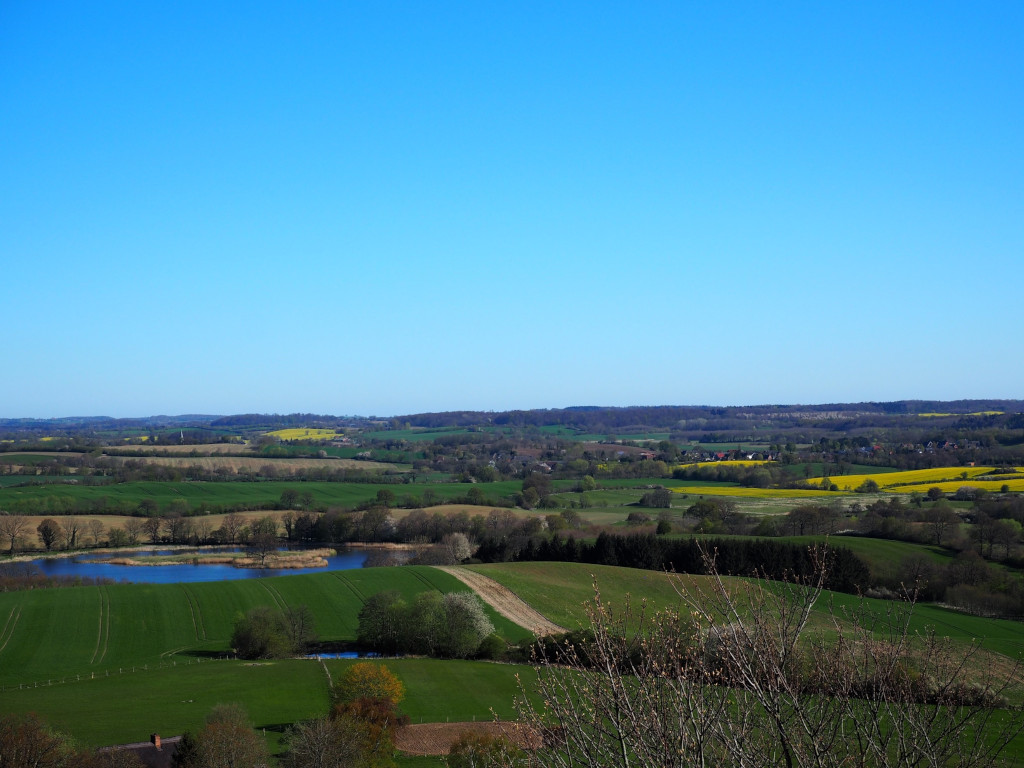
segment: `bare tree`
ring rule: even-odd
[[[92,539],[94,546],[99,546],[101,539],[105,532],[105,525],[101,520],[94,518],[88,521],[88,525],[89,533]]]
[[[27,533],[29,528],[29,520],[23,516],[4,512],[0,516],[0,537],[9,542],[9,554],[13,556],[19,539]]]
[[[830,768],[846,766],[991,766],[1024,725],[1020,709],[1007,706],[1002,696],[1018,670],[997,677],[981,660],[979,646],[956,646],[932,632],[911,632],[912,599],[880,609],[864,601],[848,612],[819,605],[826,577],[824,552],[817,551],[815,576],[805,583],[722,579],[711,556],[707,559],[708,577],[676,577],[681,608],[649,615],[643,610],[615,614],[597,597],[590,609],[592,640],[582,645],[566,645],[538,665],[539,706],[519,701],[520,716],[545,736],[546,746],[533,756],[538,765],[562,768],[585,765],[630,767],[767,766]]]
[[[232,512],[224,517],[221,527],[224,533],[227,543],[237,543],[240,531],[244,523],[244,519],[236,513]]]
[[[290,731],[287,737],[288,752],[282,763],[289,768],[339,768],[343,766],[358,765],[363,761],[363,742],[365,738],[364,732],[351,718],[337,718],[331,719],[325,717],[297,724]]]
[[[124,530],[127,536],[130,545],[134,545],[138,544],[140,539],[146,528],[146,520],[135,517],[130,517],[125,521]]]
[[[147,517],[143,520],[143,528],[150,538],[151,543],[155,543],[159,542],[160,536],[160,531],[162,524],[162,518],[155,516]]]
[[[71,516],[62,517],[60,524],[61,532],[61,539],[64,549],[71,549],[76,547],[78,543],[78,538],[80,531],[81,524],[78,518]]]

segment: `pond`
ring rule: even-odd
[[[102,563],[97,560],[113,557],[116,553],[109,552],[91,553],[62,558],[40,558],[31,562],[48,576],[65,576],[100,579],[138,583],[184,583],[249,579],[276,576],[363,568],[373,551],[351,547],[344,547],[337,550],[337,554],[327,558],[327,567],[276,569],[239,568],[228,564],[193,564],[189,563],[155,566],[137,566]],[[145,550],[136,554],[153,555],[183,554],[191,550]],[[116,556],[131,556],[129,552],[117,552]],[[203,553],[209,554],[217,550],[203,549]]]

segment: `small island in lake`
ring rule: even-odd
[[[279,569],[297,569],[325,567],[329,564],[326,558],[337,554],[337,550],[326,548],[297,551],[285,551],[265,552],[257,551],[201,553],[192,552],[172,555],[141,555],[130,557],[113,557],[101,559],[95,562],[115,565],[138,566],[157,566],[189,564],[194,565],[214,565],[225,564],[240,568]]]

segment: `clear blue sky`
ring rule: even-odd
[[[1024,396],[1024,4],[1016,2],[712,3],[66,2],[0,0],[0,305],[5,331],[0,352],[0,416],[276,412],[392,415],[429,410],[559,407],[580,404],[738,404]]]

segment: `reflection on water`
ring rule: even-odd
[[[95,562],[99,559],[132,556],[126,552],[103,552],[83,554],[68,558],[42,558],[32,562],[46,575],[106,579],[139,583],[171,583],[236,580],[308,573],[317,573],[329,570],[345,570],[363,568],[369,556],[369,551],[355,548],[339,548],[337,554],[327,558],[328,566],[319,568],[267,569],[238,568],[228,564],[194,564],[188,563],[154,566],[132,566]],[[147,555],[164,554],[186,554],[188,550],[148,550],[139,554]],[[203,549],[202,553],[209,554],[219,550]],[[235,549],[219,551],[239,551]]]

